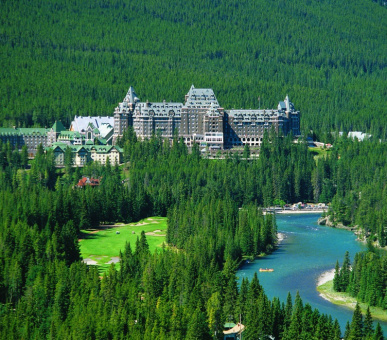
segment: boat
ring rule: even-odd
[[[259,271],[262,272],[272,272],[275,270],[271,268],[260,268]]]

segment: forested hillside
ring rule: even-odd
[[[321,185],[319,200],[325,200],[323,196],[327,193],[335,192],[329,212],[333,224],[341,223],[347,226],[359,227],[360,238],[370,237],[371,241],[377,240],[382,247],[386,246],[387,242],[386,228],[387,224],[387,148],[385,143],[367,141],[358,143],[344,137],[336,141],[332,154],[326,159],[320,159],[314,178],[315,188],[319,189],[319,185]]]
[[[386,7],[372,0],[336,1],[297,0],[293,1],[204,1],[200,0],[174,1],[73,0],[31,1],[0,1],[0,125],[9,126],[51,125],[56,118],[68,125],[74,115],[111,115],[116,105],[124,96],[129,85],[133,85],[142,100],[167,100],[182,101],[192,83],[199,87],[213,87],[223,108],[258,107],[258,96],[262,107],[274,107],[287,93],[302,113],[302,128],[306,131],[311,128],[319,134],[336,129],[354,129],[366,131],[378,137],[386,138],[386,126],[383,122],[385,110],[383,104],[386,97]]]

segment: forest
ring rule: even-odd
[[[0,127],[50,127],[56,119],[68,126],[75,115],[111,115],[131,84],[142,101],[183,101],[182,95],[192,86],[213,88],[219,102],[226,109],[241,107],[272,108],[288,94],[301,114],[301,133],[334,144],[330,150],[311,151],[303,138],[294,144],[292,136],[278,136],[272,131],[266,132],[258,159],[248,159],[249,149],[245,148],[243,157],[231,152],[215,160],[203,158],[197,145],[190,150],[176,136],[171,144],[157,136],[140,142],[131,128],[118,142],[124,150],[124,165],[114,166],[91,163],[83,168],[71,167],[71,159],[63,169],[55,169],[53,153],[39,146],[34,160],[29,160],[26,147],[18,150],[0,142],[0,339],[223,339],[224,323],[241,321],[247,327],[243,335],[248,339],[384,339],[380,325],[373,326],[370,313],[362,317],[358,305],[346,329],[340,329],[338,321],[303,303],[300,293],[283,301],[268,299],[257,277],[239,282],[235,272],[242,261],[275,251],[277,238],[275,217],[260,210],[279,200],[289,203],[302,202],[331,203],[329,213],[333,223],[358,228],[359,237],[368,240],[370,251],[354,255],[354,263],[346,253],[342,266],[336,265],[335,288],[348,292],[360,300],[386,309],[387,258],[374,248],[387,246],[387,160],[385,112],[387,48],[385,3],[380,0],[295,0],[290,2],[257,0],[228,1],[84,0],[0,0]],[[80,230],[115,222],[129,223],[151,216],[168,217],[167,243],[162,249],[151,253],[144,232],[134,244],[127,244],[120,254],[120,271],[114,265],[101,277],[97,267],[82,263],[78,241]],[[358,130],[372,134],[372,138],[361,142],[338,136],[337,131]],[[101,178],[100,187],[79,189],[75,185],[83,175]]]
[[[386,5],[381,1],[361,0],[349,1],[318,0],[270,1],[260,0],[218,1],[189,0],[185,1],[65,0],[36,1],[24,0],[7,1],[3,0],[0,4],[0,93],[1,102],[0,126],[51,126],[55,120],[61,120],[67,127],[75,115],[112,115],[115,107],[124,96],[129,86],[133,85],[141,100],[160,101],[164,99],[181,102],[191,85],[213,88],[223,108],[272,108],[288,94],[302,114],[302,130],[305,135],[311,132],[322,141],[328,141],[331,131],[359,130],[370,133],[377,138],[386,139],[386,126],[383,122],[385,112],[383,103],[386,97]]]
[[[353,263],[351,263],[349,253],[346,252],[341,268],[340,267],[338,261],[335,268],[334,285],[334,290],[340,292],[348,292],[359,301],[365,302],[371,306],[377,306],[387,310],[387,303],[386,286],[387,282],[385,278],[385,269],[387,266],[387,257],[386,253],[380,254],[376,249],[371,247],[371,250],[366,252],[356,253],[354,259]]]
[[[302,302],[300,294],[283,301],[268,299],[257,277],[237,283],[236,271],[242,259],[275,251],[276,223],[273,215],[265,215],[256,207],[271,204],[274,199],[312,201],[317,191],[315,178],[321,161],[329,169],[336,169],[337,162],[349,159],[343,155],[361,142],[338,139],[339,158],[333,150],[321,159],[316,159],[305,143],[294,144],[291,138],[278,137],[273,133],[265,135],[260,158],[252,160],[241,159],[238,154],[226,155],[225,159],[209,160],[202,157],[197,146],[190,150],[176,138],[172,144],[156,136],[139,142],[131,128],[118,143],[123,146],[126,163],[120,166],[103,166],[92,162],[84,168],[67,167],[61,170],[55,169],[52,151],[44,152],[41,147],[29,166],[25,161],[25,151],[12,150],[9,144],[0,145],[0,245],[0,333],[4,339],[26,338],[121,339],[221,339],[224,322],[241,320],[246,327],[245,336],[249,339],[262,339],[272,335],[277,339],[340,339],[343,334],[346,339],[383,339],[381,328],[370,326],[369,319],[356,314],[345,330],[341,330],[337,321]],[[113,265],[101,278],[96,267],[81,263],[78,239],[79,231],[103,223],[138,221],[142,218],[156,215],[168,217],[167,243],[162,250],[151,253],[143,232],[135,244],[127,244],[120,256],[120,271]],[[78,189],[74,186],[82,175],[101,177],[101,186],[94,188]],[[336,188],[337,172],[329,170],[329,187]],[[337,194],[324,189],[327,181],[322,180],[321,193]],[[386,277],[384,265],[378,272]]]
[[[332,157],[326,158],[332,160],[337,159],[333,168],[325,163],[319,170],[319,181],[331,181],[332,177],[326,175],[327,172],[334,176],[333,182],[335,187],[330,212],[334,224],[341,223],[347,226],[355,227],[359,229],[359,238],[364,240],[368,238],[372,241],[378,240],[378,244],[382,247],[386,247],[387,205],[387,149],[386,144],[378,141],[372,142],[354,142],[346,138],[341,138],[335,145]],[[320,193],[323,194],[324,187]]]

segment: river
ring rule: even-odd
[[[278,297],[285,303],[288,292],[292,295],[293,301],[297,291],[299,291],[304,304],[308,302],[313,308],[318,308],[320,313],[329,314],[338,319],[342,330],[344,334],[346,322],[352,320],[353,311],[344,307],[335,305],[323,299],[316,290],[317,280],[322,273],[335,267],[336,259],[342,264],[345,252],[349,250],[351,261],[356,253],[366,249],[365,245],[356,241],[356,236],[351,232],[345,230],[326,227],[317,225],[317,220],[320,214],[277,214],[278,232],[284,234],[284,239],[277,250],[268,256],[258,259],[251,263],[244,264],[237,273],[240,280],[244,277],[251,280],[255,272],[257,272],[259,280],[269,298]],[[387,335],[387,322],[380,322],[385,336]],[[273,268],[275,272],[259,272],[259,268]]]

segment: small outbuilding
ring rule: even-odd
[[[224,340],[242,340],[242,334],[245,328],[245,327],[243,324],[239,323],[235,325],[235,324],[233,324],[227,323],[226,325],[225,323],[225,328],[228,328],[230,329],[227,329],[223,331],[224,336]],[[233,325],[234,325],[231,329],[229,327]]]

